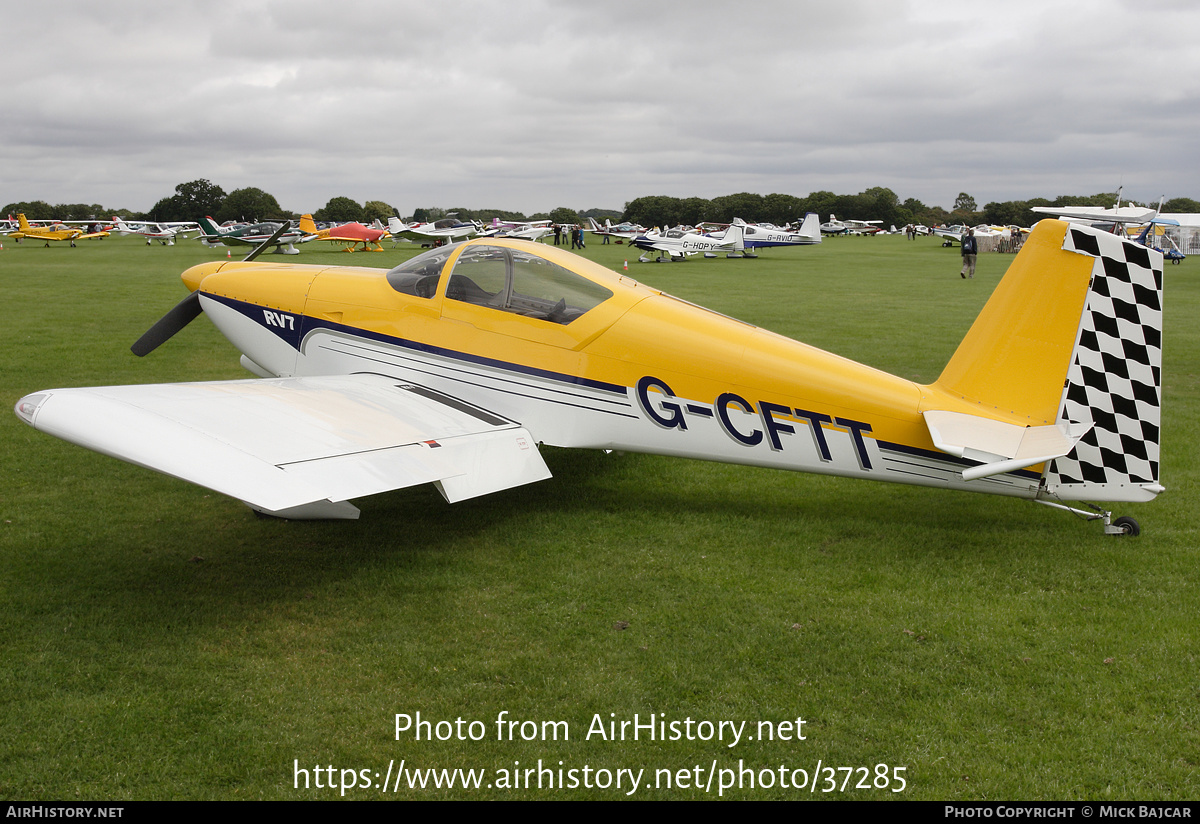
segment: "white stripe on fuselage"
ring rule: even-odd
[[[710,402],[675,397],[663,381],[648,375],[639,387],[626,387],[624,395],[520,367],[449,352],[439,353],[323,328],[305,335],[296,372],[307,375],[374,372],[435,389],[524,424],[538,442],[563,447],[614,449],[923,485],[1032,497],[1039,486],[1036,478],[1009,474],[965,483],[959,474],[965,466],[952,457],[880,443],[870,432],[869,422],[843,422],[821,414],[764,405],[758,398],[741,398],[728,393]]]

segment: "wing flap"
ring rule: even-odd
[[[346,376],[48,390],[20,400],[16,413],[36,428],[78,445],[237,497],[257,509],[278,514],[319,502],[334,502],[423,483],[435,483],[451,502],[550,477],[530,434],[514,422],[435,391],[375,375]]]

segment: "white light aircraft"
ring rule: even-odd
[[[508,237],[536,241],[554,232],[550,220],[530,221],[523,222],[517,221],[500,221],[499,218],[494,218],[490,226],[479,225],[478,235],[482,237]]]
[[[187,238],[188,232],[198,230],[200,226],[195,222],[159,223],[155,222],[144,222],[126,223],[121,217],[113,216],[113,226],[123,235],[138,235],[146,238],[147,245],[151,245],[154,240],[158,240],[163,246],[174,246],[176,237]]]
[[[590,227],[587,231],[603,236],[605,235],[623,240],[632,240],[641,235],[646,233],[647,228],[628,222],[624,222],[614,226],[608,218],[602,228],[594,218],[589,218]]]
[[[453,218],[444,218],[433,222],[425,223],[404,224],[397,215],[388,219],[388,229],[394,242],[402,240],[414,243],[436,245],[452,242],[475,236],[479,231],[474,223],[466,223]]]
[[[776,227],[751,224],[735,219],[734,224],[741,224],[743,233],[742,242],[745,249],[755,249],[772,247],[817,244],[822,241],[819,220],[816,213],[807,213],[798,230],[792,231]]]
[[[845,222],[837,220],[834,214],[830,214],[830,218],[827,222],[820,224],[820,230],[823,234],[830,235],[838,235],[845,234],[849,231],[849,227]]]
[[[660,252],[655,261],[661,262],[665,259],[680,261],[691,255],[702,252],[707,257],[715,256],[716,252],[725,251],[729,257],[741,256],[744,251],[742,226],[732,224],[720,238],[703,234],[698,231],[677,228],[664,231],[650,231],[631,240],[630,244],[640,249]],[[650,258],[644,254],[639,257],[639,262],[650,262]]]

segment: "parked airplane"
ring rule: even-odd
[[[834,214],[830,214],[830,218],[828,222],[820,224],[820,230],[823,234],[830,235],[836,235],[845,234],[849,231],[849,227],[845,222],[837,220]]]
[[[198,228],[198,224],[194,222],[162,223],[148,222],[126,223],[121,217],[113,216],[112,225],[123,235],[138,235],[146,238],[147,245],[151,245],[154,240],[158,240],[162,245],[173,246],[177,237],[186,237],[188,232]]]
[[[101,230],[85,230],[58,222],[53,223],[47,226],[32,226],[22,213],[17,215],[18,227],[15,231],[11,231],[7,234],[19,243],[22,238],[31,238],[45,241],[45,246],[49,246],[52,241],[67,241],[72,248],[76,246],[75,240],[109,236],[109,232]]]
[[[607,218],[602,228],[594,218],[589,218],[590,227],[587,231],[603,236],[605,235],[623,240],[631,240],[647,232],[646,228],[629,222],[624,222],[615,226]]]
[[[358,517],[348,499],[431,481],[450,503],[549,477],[538,444],[654,453],[1028,498],[1102,522],[1109,534],[1138,534],[1137,523],[1097,507],[1079,509],[1064,501],[1148,501],[1164,490],[1159,481],[1162,257],[1150,249],[1093,229],[1044,220],[1035,230],[936,382],[920,385],[809,347],[661,293],[559,248],[505,239],[478,239],[426,252],[393,269],[214,262],[193,267],[182,276],[191,293],[133,346],[139,356],[150,352],[203,312],[243,353],[242,364],[261,379],[229,382],[46,390],[21,398],[16,415],[40,431],[240,498],[258,511],[285,517]]]
[[[299,221],[299,230],[313,236],[313,239],[344,243],[346,252],[355,252],[355,245],[362,244],[362,251],[384,251],[379,241],[390,233],[386,230],[369,227],[357,222],[352,222],[325,229],[318,229],[311,214],[304,214]]]
[[[211,217],[200,218],[199,222],[202,233],[199,239],[207,246],[225,245],[230,246],[257,246],[275,235],[277,229],[281,227],[281,223],[265,222],[228,229],[218,226]],[[295,255],[299,253],[294,244],[310,241],[312,236],[297,230],[286,230],[271,243],[276,247],[275,254]]]
[[[743,226],[731,225],[720,238],[706,235],[694,230],[674,229],[663,231],[652,230],[629,241],[631,245],[646,251],[658,251],[657,263],[667,259],[680,262],[687,256],[701,252],[708,256],[714,256],[717,251],[725,251],[729,257],[741,256],[745,248],[742,242],[743,236]],[[650,262],[650,258],[644,254],[639,257],[639,262]],[[666,252],[667,258],[662,255]]]
[[[495,217],[490,226],[479,225],[478,235],[482,237],[508,237],[536,241],[552,233],[553,228],[549,220],[519,222],[515,221],[501,221]]]
[[[882,221],[876,220],[863,221],[859,220],[847,220],[842,222],[847,226],[849,234],[860,235],[874,235],[883,232],[882,225]]]
[[[962,236],[968,228],[972,228],[976,237],[980,239],[990,237],[1010,237],[1012,230],[1008,228],[999,229],[983,224],[973,227],[969,227],[960,224],[944,227],[936,227],[932,230],[932,234],[943,238],[942,247],[951,247],[956,243],[961,244]]]
[[[816,213],[808,212],[797,231],[790,231],[771,226],[765,226],[742,223],[743,238],[742,242],[745,249],[753,249],[782,246],[819,244],[822,240],[819,222],[819,218]],[[738,224],[741,219],[734,219],[734,225]]]
[[[388,219],[388,227],[394,241],[404,240],[415,243],[438,245],[472,237],[478,233],[476,224],[462,222],[454,218],[444,218],[430,223],[406,225],[396,216]]]

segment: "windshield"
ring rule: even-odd
[[[386,277],[393,289],[406,294],[424,298],[432,298],[435,294],[441,271],[449,256],[457,249],[460,244],[450,244],[433,249],[416,256],[389,271]]]

